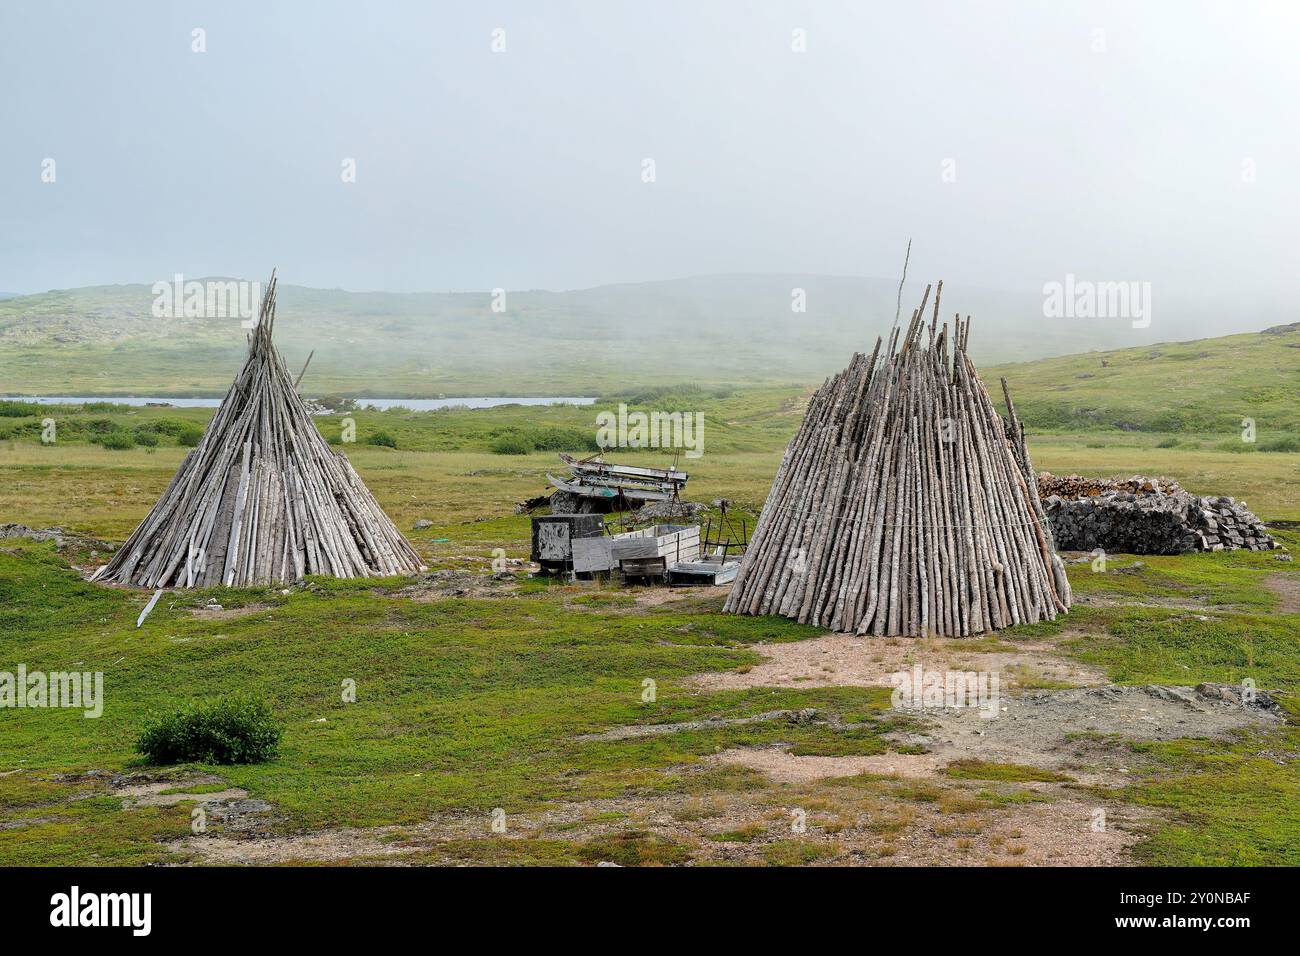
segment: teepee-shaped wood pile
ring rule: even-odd
[[[813,396],[801,425],[787,449],[724,609],[733,613],[776,614],[835,630],[877,635],[965,635],[1055,617],[1070,607],[1071,591],[1037,495],[1036,480],[1008,392],[1008,421],[1001,419],[966,352],[970,323],[957,316],[952,336],[939,322],[940,282],[928,331],[924,316],[930,287],[902,336],[895,328],[882,355],[881,339],[870,356],[856,354],[847,369],[827,381]]]
[[[420,558],[377,503],[343,454],[335,452],[317,430],[272,340],[275,311],[276,279],[272,273],[242,369],[215,414],[198,446],[188,453],[162,498],[96,578],[146,587],[237,586],[292,582],[308,574],[342,577],[367,577],[413,573],[423,568]]]

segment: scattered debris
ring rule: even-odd
[[[158,589],[152,596],[139,615],[136,626],[138,630],[154,608],[162,594],[164,593],[162,589]]]

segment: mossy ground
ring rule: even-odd
[[[620,805],[502,841],[467,837],[412,851],[412,862],[580,863],[603,859],[666,864],[715,859],[709,847],[751,848],[753,862],[788,864],[864,861],[855,840],[871,839],[870,859],[886,865],[908,850],[896,837],[922,829],[952,848],[950,862],[1015,861],[979,845],[988,817],[1040,807],[1068,787],[994,766],[919,783],[867,777],[790,787],[707,759],[726,748],[784,745],[794,755],[833,757],[909,752],[880,688],[763,689],[701,693],[688,676],[756,664],[755,642],[806,640],[818,633],[781,619],[724,617],[713,598],[641,604],[638,590],[546,585],[521,579],[493,596],[414,601],[399,592],[409,581],[311,582],[305,588],[210,592],[228,609],[243,606],[249,613],[219,619],[192,613],[210,594],[167,595],[138,631],[134,621],[148,594],[87,584],[51,545],[5,540],[0,548],[0,669],[103,670],[106,712],[96,721],[71,711],[0,710],[0,863],[142,863],[190,859],[164,846],[189,834],[193,803],[125,808],[110,775],[146,772],[132,748],[145,713],[181,700],[246,690],[267,700],[286,728],[279,758],[266,764],[228,768],[179,768],[179,774],[212,774],[274,807],[269,831],[290,834],[343,826],[412,828],[440,814],[543,813],[545,808]],[[1189,684],[1245,679],[1294,696],[1300,686],[1300,615],[1280,613],[1265,578],[1296,568],[1269,556],[1239,553],[1161,558],[1114,556],[1103,574],[1082,563],[1068,568],[1080,602],[1067,618],[965,643],[988,653],[1028,640],[1096,666],[1116,682]],[[1227,741],[1178,741],[1147,746],[1133,757],[1140,771],[1121,799],[1158,814],[1135,857],[1157,863],[1295,863],[1300,845],[1295,729],[1290,727]],[[433,568],[486,569],[495,548],[526,558],[529,519],[513,514],[513,502],[544,492],[552,455],[501,456],[479,447],[505,419],[395,416],[398,450],[359,445],[347,451],[399,528],[427,516],[435,525],[410,536]],[[84,443],[0,442],[0,516],[121,541],[161,493],[185,450],[170,445],[119,452]],[[1150,436],[1124,437],[1132,446],[1090,451],[1085,442],[1058,435],[1035,444],[1036,465],[1092,473],[1169,472],[1197,490],[1242,494],[1265,517],[1300,517],[1294,454],[1233,455],[1190,447],[1158,449]],[[797,408],[743,394],[732,399],[730,424],[691,467],[691,499],[732,498],[751,515],[758,510]],[[579,740],[611,728],[814,708],[833,723],[761,722],[614,740]],[[788,811],[795,804],[810,810],[809,836],[791,836]],[[663,835],[652,807],[675,820],[677,837]],[[718,807],[739,801],[753,812],[743,819]],[[342,701],[343,681],[356,681],[356,703]],[[663,457],[643,451],[628,459],[650,464]],[[647,678],[655,683],[654,702],[641,700]]]

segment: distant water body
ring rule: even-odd
[[[371,406],[381,410],[397,407],[407,408],[417,412],[458,407],[487,408],[505,405],[545,406],[553,404],[591,405],[597,400],[593,397],[459,397],[445,399],[361,398],[356,400],[360,407]],[[139,396],[86,397],[48,396],[36,397],[8,396],[9,400],[25,401],[51,405],[66,405],[106,402],[131,406],[170,405],[177,407],[218,407],[222,398],[172,398]]]

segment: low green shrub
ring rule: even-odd
[[[39,403],[10,400],[0,400],[0,417],[24,417],[42,414],[43,409]]]
[[[106,432],[99,436],[98,441],[104,448],[115,450],[126,450],[136,447],[136,436],[125,430],[118,429]]]
[[[204,428],[192,422],[183,422],[185,427],[176,431],[175,436],[178,444],[184,447],[197,447],[204,435]]]
[[[490,448],[494,453],[518,455],[538,451],[600,451],[593,431],[578,428],[558,426],[546,426],[535,428],[514,428],[503,431],[492,441]]]
[[[192,702],[170,712],[150,714],[136,744],[136,750],[154,764],[198,763],[231,764],[263,762],[275,756],[282,733],[264,702],[240,695],[233,695],[206,702]]]
[[[371,445],[387,447],[396,449],[398,447],[396,438],[387,432],[380,430],[372,433],[366,438],[366,443]]]
[[[523,455],[531,453],[534,449],[533,441],[526,434],[519,432],[505,432],[497,437],[491,444],[491,451],[497,454],[512,455]]]

